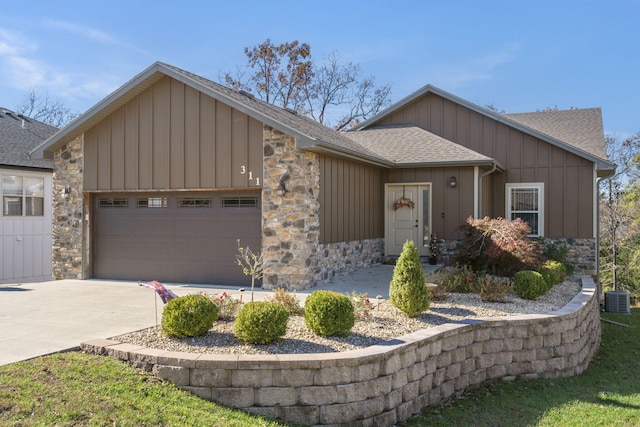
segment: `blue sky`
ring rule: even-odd
[[[378,83],[392,84],[392,101],[397,101],[428,83],[482,106],[491,105],[510,112],[534,111],[552,106],[560,109],[602,107],[605,132],[623,138],[640,131],[640,46],[637,27],[640,16],[640,0],[514,0],[332,1],[161,1],[39,1],[15,3],[3,8],[0,23],[0,106],[14,109],[32,88],[64,103],[74,111],[84,112],[158,59],[216,81],[220,73],[245,63],[244,47],[253,46],[269,38],[275,43],[296,40],[309,43],[317,61],[337,50],[342,60],[360,64],[365,75],[374,75]]]

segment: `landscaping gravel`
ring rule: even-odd
[[[367,315],[358,317],[350,335],[346,337],[319,337],[306,328],[303,316],[290,316],[286,335],[281,341],[266,345],[247,345],[236,339],[233,330],[233,321],[218,320],[207,334],[201,337],[181,339],[168,338],[162,334],[159,326],[114,337],[118,341],[162,350],[198,353],[250,354],[293,354],[339,352],[366,347],[411,333],[418,330],[465,319],[484,318],[525,314],[542,314],[560,309],[565,305],[580,291],[581,287],[578,283],[567,281],[555,286],[544,295],[533,301],[524,300],[513,294],[508,294],[504,303],[494,303],[482,302],[479,295],[451,293],[446,301],[432,301],[430,308],[417,318],[409,318],[386,300],[379,301],[371,299],[372,308]]]

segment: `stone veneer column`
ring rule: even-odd
[[[263,131],[264,143],[264,159],[262,203],[263,236],[262,251],[265,257],[263,288],[283,288],[290,290],[310,288],[316,284],[316,270],[318,265],[319,237],[319,163],[317,154],[295,148],[294,138],[266,126]],[[287,192],[282,198],[276,194],[281,178],[285,181]]]
[[[78,137],[63,148],[55,152],[54,157],[53,190],[53,221],[52,268],[54,279],[83,279],[83,207],[84,203],[83,180],[83,137]],[[67,185],[71,193],[65,195],[64,190]]]

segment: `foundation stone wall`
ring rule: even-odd
[[[83,183],[83,137],[78,137],[54,153],[53,194],[53,222],[52,235],[53,239],[52,256],[52,271],[54,279],[83,279],[83,273],[84,198]],[[65,187],[69,192],[65,193]]]

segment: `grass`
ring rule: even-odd
[[[128,364],[111,358],[71,352],[37,358],[0,367],[0,426],[147,426],[282,426],[286,424],[249,414],[243,411],[228,408],[199,398],[151,375],[132,368]]]
[[[0,425],[23,426],[46,425],[69,426],[207,425],[212,426],[281,426],[285,424],[212,403],[180,390],[171,384],[135,369],[123,362],[111,358],[72,352],[37,358],[0,367]],[[407,426],[640,426],[640,309],[635,308],[630,316],[603,313],[603,318],[632,325],[628,328],[602,322],[602,343],[596,356],[584,374],[566,379],[498,381],[469,390],[464,397],[427,410],[408,422]]]
[[[409,421],[408,426],[582,426],[640,426],[640,336],[640,308],[632,309],[632,316],[607,313],[602,313],[602,318],[633,326],[628,328],[602,322],[602,344],[586,372],[579,376],[560,379],[501,381],[486,384],[468,391],[461,399],[449,401],[438,407],[429,408]]]

